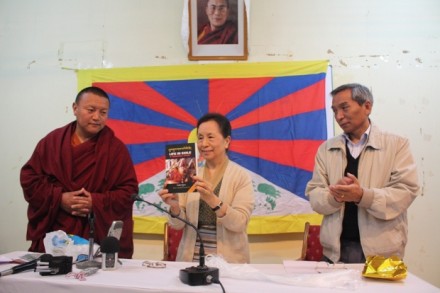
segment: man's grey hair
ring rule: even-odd
[[[369,89],[366,87],[360,84],[356,83],[349,83],[351,84],[346,84],[342,85],[331,91],[331,96],[333,97],[337,94],[343,91],[348,89],[351,90],[352,98],[355,101],[360,105],[363,105],[366,101],[370,101],[372,105],[373,103],[373,96]]]

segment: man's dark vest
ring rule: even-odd
[[[360,242],[360,239],[358,223],[358,209],[357,205],[353,202],[345,202],[345,206],[343,222],[343,227],[341,237],[341,239]],[[353,174],[357,179],[358,175],[358,167],[359,163],[360,155],[355,159],[351,154],[346,144],[347,164],[344,174],[345,176],[348,173]]]

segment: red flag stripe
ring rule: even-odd
[[[321,98],[315,98],[322,96],[325,90],[325,80],[321,80],[315,84],[293,93],[283,98],[268,104],[244,115],[243,115],[231,122],[231,125],[233,129],[266,122],[303,113],[325,108],[325,100]]]
[[[190,114],[150,87],[144,82],[128,82],[114,83],[95,83],[93,84],[101,88],[110,94],[134,103],[163,114],[180,120],[186,122],[191,125],[196,125],[196,119]]]
[[[109,119],[107,122],[107,124],[116,134],[118,138],[122,140],[126,144],[135,144],[146,143],[163,142],[177,140],[187,140],[190,132],[186,130],[148,125],[126,121]]]
[[[226,79],[213,79],[209,81],[209,111],[211,112],[228,113],[256,92],[273,79],[270,77],[265,77],[263,78],[248,78]]]
[[[312,172],[314,164],[314,158],[319,146],[323,141],[301,140],[288,141],[272,140],[233,140],[231,144],[231,151],[232,151],[246,155],[259,158],[283,165],[287,166],[294,167]]]
[[[160,172],[162,172],[165,168],[165,156],[164,156],[157,158],[137,164],[134,166],[138,181],[138,182],[142,182],[147,179],[155,175]]]

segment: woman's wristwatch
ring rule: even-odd
[[[213,208],[212,207],[212,211],[214,211],[214,212],[218,210],[222,207],[223,203],[221,200],[220,203],[216,206]]]

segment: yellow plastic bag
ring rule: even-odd
[[[396,256],[392,256],[388,258],[381,256],[368,256],[361,276],[368,278],[374,278],[392,280],[400,280],[406,278],[407,274],[407,267],[400,258]]]

